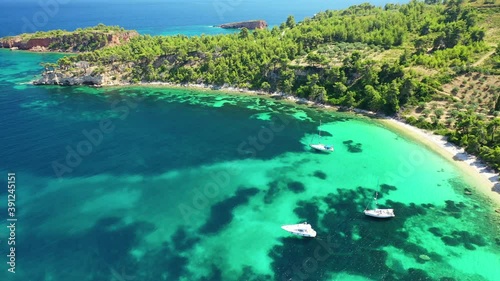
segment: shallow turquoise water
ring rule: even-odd
[[[492,207],[480,196],[464,197],[463,188],[469,187],[454,166],[436,154],[371,120],[347,114],[324,112],[267,98],[188,90],[138,87],[96,89],[81,87],[35,87],[26,83],[38,70],[39,61],[55,60],[58,56],[1,51],[0,58],[5,73],[0,78],[1,139],[1,172],[17,172],[18,215],[17,244],[18,255],[17,272],[14,276],[2,269],[1,280],[495,280],[500,274],[500,239]],[[379,191],[380,205],[395,209],[397,217],[386,221],[370,220],[361,213],[375,192]],[[308,221],[319,232],[316,239],[296,238],[281,230],[280,225]],[[307,144],[318,140],[317,129],[322,131],[322,141],[335,145],[336,151],[330,155],[311,152]],[[1,189],[0,202],[6,202],[6,191]],[[0,240],[5,241],[7,231],[0,231]],[[431,260],[423,261],[419,255],[427,255]]]

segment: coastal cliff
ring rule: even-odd
[[[73,86],[78,85],[101,86],[104,81],[104,76],[101,74],[96,75],[86,74],[78,76],[71,77],[66,75],[61,72],[53,71],[46,71],[42,76],[42,78],[32,83],[36,85],[50,85]]]
[[[0,38],[0,48],[6,48],[33,51],[77,52],[92,51],[106,47],[119,45],[129,41],[133,38],[139,35],[136,31],[127,30],[117,27],[112,27],[101,25],[84,29],[79,29],[75,31],[71,32],[61,30],[57,30],[48,32],[40,32],[28,34],[23,34],[15,36]]]
[[[250,30],[261,29],[268,27],[268,25],[266,21],[262,20],[251,20],[253,21],[248,21],[238,22],[228,23],[217,26],[218,27],[228,29],[235,29],[246,28]]]
[[[38,80],[33,81],[33,85],[50,85],[73,86],[79,85],[98,86],[127,84],[123,68],[119,67],[114,69],[107,67],[92,65],[86,61],[70,62],[63,59],[60,62],[60,66],[53,64],[44,64],[45,69],[41,76]]]

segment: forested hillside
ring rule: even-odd
[[[178,83],[202,83],[212,85],[228,85],[243,88],[283,92],[323,103],[351,108],[355,107],[407,118],[409,123],[448,135],[451,140],[465,147],[468,151],[479,155],[496,168],[500,169],[500,107],[498,78],[500,62],[499,39],[499,5],[492,0],[468,2],[460,0],[431,0],[424,2],[415,1],[402,5],[387,4],[383,7],[363,4],[339,11],[324,11],[298,23],[291,16],[279,27],[250,32],[246,28],[235,34],[215,36],[142,36],[132,39],[130,43],[60,59],[58,71],[68,76],[95,75],[106,75],[117,83],[132,83],[160,81]],[[469,79],[462,87],[462,77]],[[480,97],[473,96],[474,89]],[[86,68],[80,67],[84,61]]]

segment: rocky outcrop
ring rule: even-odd
[[[33,82],[34,85],[58,85],[67,86],[84,85],[101,86],[104,81],[104,75],[96,75],[94,76],[90,75],[86,75],[73,77],[67,76],[61,72],[51,71],[46,71],[39,80]]]
[[[115,65],[110,67],[106,67],[94,65],[86,61],[80,61],[61,67],[51,64],[44,64],[45,69],[42,73],[40,78],[31,82],[35,85],[50,85],[71,86],[84,85],[100,87],[101,86],[107,86],[129,84],[128,74],[127,69],[130,69],[131,65]]]
[[[263,20],[254,20],[250,21],[236,22],[224,24],[217,26],[218,27],[228,29],[237,29],[246,28],[250,30],[259,29],[263,29],[268,27],[268,24]]]
[[[19,50],[40,51],[74,52],[78,51],[83,39],[81,33],[72,33],[59,36],[40,38],[29,38],[29,35],[0,38],[0,48],[18,48]],[[95,48],[97,49],[109,46],[119,45],[127,42],[139,35],[136,31],[125,31],[121,32],[116,32],[104,34],[105,33],[93,32],[89,38],[89,34],[84,35],[90,40],[93,40],[92,36],[96,37],[105,36],[107,40],[100,40],[104,44],[100,44]]]
[[[23,41],[21,37],[17,36],[15,37],[11,37],[3,39],[0,39],[0,47],[5,48],[17,48],[21,50],[29,50],[37,48],[43,48],[47,49],[52,42],[53,41],[49,38],[40,38],[32,39],[25,41]]]
[[[107,35],[107,39],[108,43],[107,46],[119,45],[129,41],[133,38],[139,36],[139,33],[135,31],[126,31],[128,32],[124,32],[117,34],[109,34]]]

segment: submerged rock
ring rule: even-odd
[[[419,256],[420,259],[424,261],[429,261],[432,259],[430,257],[424,254],[423,254]]]
[[[464,243],[464,247],[469,250],[475,250],[476,248],[475,246],[470,243]]]
[[[327,174],[323,172],[318,170],[319,171],[315,171],[314,174],[314,176],[320,179],[325,180],[327,178]]]

